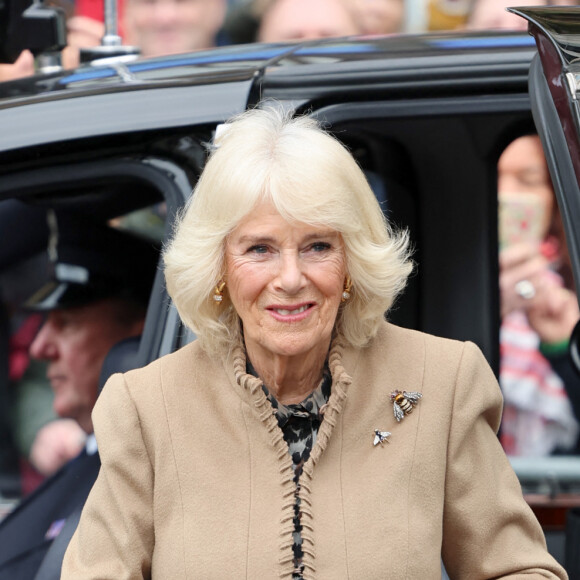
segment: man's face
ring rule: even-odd
[[[352,14],[341,0],[277,0],[266,12],[263,17],[258,35],[260,41],[267,42],[282,42],[296,40],[346,36],[360,33],[361,29],[357,25]]]
[[[123,324],[119,322],[119,304],[113,300],[104,300],[84,306],[51,311],[30,348],[31,356],[49,362],[47,375],[54,392],[54,409],[58,416],[75,419],[86,432],[92,433],[91,413],[98,395],[98,382],[102,364],[107,353],[114,344],[125,338],[138,335],[142,329],[142,322]]]
[[[215,43],[215,37],[225,18],[226,0],[127,0],[124,18],[127,41],[139,47],[143,56],[150,57],[178,54],[212,47]]]

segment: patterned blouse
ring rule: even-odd
[[[332,381],[329,369],[326,364],[321,382],[315,391],[298,404],[284,405],[279,403],[263,383],[262,387],[273,408],[284,438],[288,445],[294,471],[294,481],[296,485],[296,500],[294,508],[294,528],[293,541],[294,563],[293,580],[303,580],[302,549],[300,499],[299,494],[300,486],[299,479],[304,465],[308,459],[316,440],[317,434],[325,412],[330,395]],[[259,377],[248,359],[247,364],[247,373]]]

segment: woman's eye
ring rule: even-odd
[[[331,245],[329,243],[323,242],[317,242],[313,244],[312,243],[311,249],[315,252],[322,252],[326,250],[330,249]]]
[[[268,249],[267,245],[263,245],[259,244],[261,245],[256,245],[252,246],[248,249],[248,253],[264,254],[267,253]]]

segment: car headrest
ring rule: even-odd
[[[141,336],[136,336],[122,340],[114,345],[107,354],[103,363],[99,379],[99,393],[106,382],[111,375],[117,373],[123,373],[138,367],[139,366],[138,355]]]

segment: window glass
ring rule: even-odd
[[[6,245],[0,255],[0,345],[2,356],[0,377],[0,520],[6,515],[20,498],[30,493],[46,478],[79,453],[88,441],[87,431],[79,426],[74,405],[83,406],[83,400],[65,400],[66,382],[74,383],[75,393],[91,393],[94,399],[98,394],[102,361],[112,345],[129,336],[138,336],[143,327],[150,287],[155,275],[160,248],[166,229],[166,203],[160,202],[111,218],[79,212],[83,202],[56,212],[47,199],[41,206],[12,201],[0,203],[0,223],[18,221],[11,244]],[[27,306],[40,289],[50,294],[54,288],[56,301],[58,291],[90,293],[72,306],[59,304],[53,309],[36,311]],[[119,282],[119,291],[103,290],[103,285]],[[108,230],[125,232],[124,236],[107,239]],[[103,314],[96,317],[88,310],[97,303]],[[72,355],[74,343],[83,344],[86,350]],[[48,339],[39,339],[43,328],[51,328]],[[68,341],[57,339],[57,335],[73,337]],[[50,219],[56,219],[57,236]],[[92,340],[87,330],[94,327]],[[77,287],[88,281],[87,289]],[[18,231],[22,232],[22,240],[18,240]],[[85,225],[92,233],[83,232]]]

